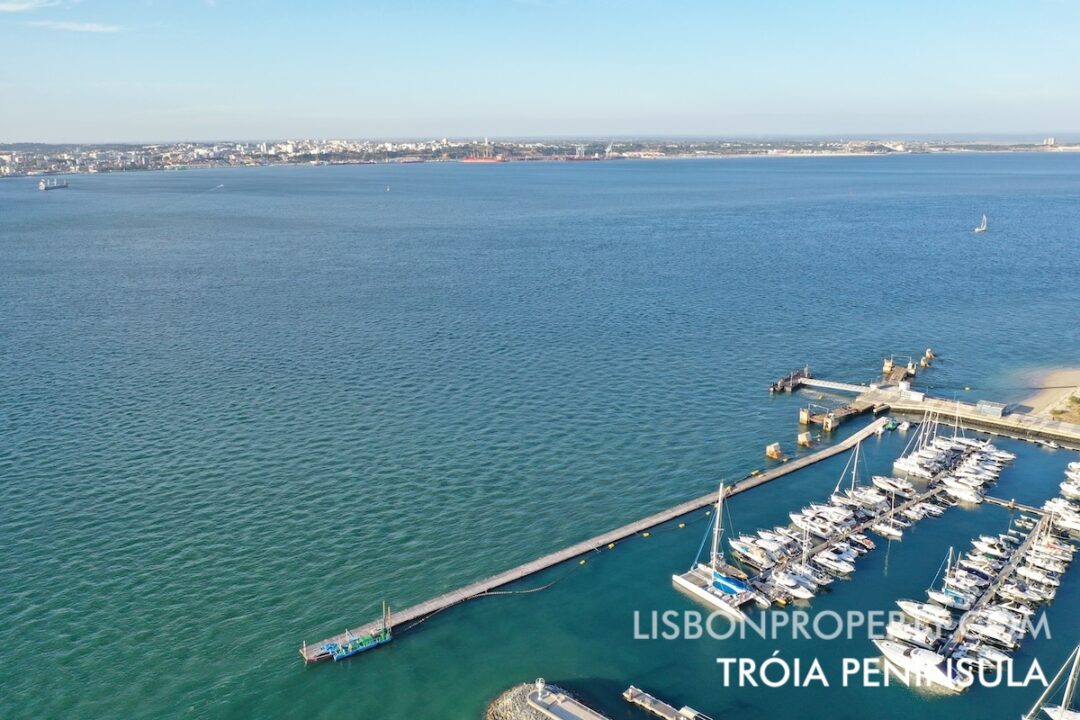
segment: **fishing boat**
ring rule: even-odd
[[[983,213],[980,225],[975,228],[974,231],[976,233],[981,233],[985,232],[988,228],[988,221],[987,216]]]
[[[722,551],[724,483],[719,490],[712,530],[712,542],[708,564],[695,562],[687,573],[672,576],[673,585],[694,597],[738,620],[746,619],[746,615],[742,607],[752,601],[762,605],[769,605],[748,585],[746,574],[736,567],[727,563]]]

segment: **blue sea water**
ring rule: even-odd
[[[298,646],[376,617],[383,598],[400,608],[703,493],[762,464],[767,442],[793,448],[799,397],[769,397],[764,389],[779,375],[807,363],[820,375],[862,382],[875,376],[884,355],[938,350],[942,360],[919,381],[944,396],[1017,400],[1027,395],[1023,370],[1073,364],[1080,355],[1080,156],[1012,154],[536,164],[252,168],[74,177],[68,190],[40,193],[30,179],[0,180],[0,701],[0,717],[297,717],[476,718],[501,689],[541,675],[573,689],[616,718],[642,718],[618,697],[630,682],[717,716],[778,716],[796,706],[806,720],[864,717],[867,705],[883,720],[946,710],[958,718],[1014,717],[1034,701],[1035,689],[977,690],[958,698],[926,698],[903,688],[739,690],[722,687],[717,656],[872,656],[870,642],[642,641],[633,639],[633,611],[695,607],[671,588],[670,575],[688,565],[700,541],[703,515],[522,583],[526,588],[564,578],[544,593],[487,598],[444,612],[376,653],[347,663],[304,668]],[[853,580],[814,601],[814,609],[884,609],[927,586],[949,546],[1008,522],[1007,511],[986,507],[930,521],[863,561]],[[829,492],[845,460],[838,457],[731,501],[737,531],[780,522],[788,511]],[[995,492],[1036,502],[1052,493],[1071,454],[1007,442],[1020,456]],[[1028,642],[1019,656],[1057,666],[1080,637],[1075,611],[1080,582],[1070,574],[1050,614],[1055,637]],[[868,444],[870,469],[885,470],[903,446],[892,434]],[[984,211],[991,218],[988,234],[971,233]]]

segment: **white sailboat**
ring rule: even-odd
[[[1022,716],[1020,720],[1034,720],[1038,717],[1039,709],[1043,710],[1052,720],[1080,720],[1080,712],[1071,708],[1080,675],[1080,645],[1072,652],[1036,703],[1026,714]],[[1047,702],[1061,684],[1067,673],[1067,679],[1063,695],[1060,705],[1046,705]]]
[[[974,233],[982,233],[987,230],[988,224],[987,216],[983,213],[981,222],[979,226],[974,229]]]

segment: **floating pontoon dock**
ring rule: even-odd
[[[1011,555],[1008,561],[985,589],[971,609],[963,614],[955,630],[949,637],[944,647],[948,649],[955,647],[956,643],[965,637],[965,633],[969,620],[993,598],[1006,580],[1010,578],[1023,559],[1027,551],[1035,540],[1044,534],[1051,519],[1044,515]]]
[[[490,592],[495,589],[607,546],[715,503],[715,493],[710,493],[603,534],[599,535],[506,571],[444,594],[399,612],[390,613],[389,628],[395,630],[402,626],[422,619],[436,612]],[[728,497],[744,492],[846,451],[874,433],[886,424],[886,418],[880,418],[842,441],[757,474],[752,475],[732,485],[727,492]],[[299,652],[306,662],[318,662],[329,658],[322,648],[330,643],[342,644],[352,637],[374,633],[383,627],[382,620],[376,620],[315,643],[304,643]]]

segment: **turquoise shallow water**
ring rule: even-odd
[[[475,718],[503,687],[541,675],[570,686],[618,717],[637,717],[616,696],[630,681],[713,714],[775,714],[798,703],[808,720],[875,703],[882,718],[945,707],[963,717],[1015,716],[1035,695],[1030,691],[978,691],[957,699],[927,701],[902,689],[738,692],[719,687],[717,654],[768,655],[774,644],[632,641],[632,610],[693,607],[671,589],[668,576],[688,563],[700,540],[699,523],[623,544],[540,594],[485,599],[434,617],[421,630],[357,662],[304,669],[297,645],[370,619],[384,598],[401,607],[696,495],[762,464],[762,447],[775,439],[793,445],[797,400],[763,393],[775,376],[803,363],[837,379],[869,380],[884,354],[938,349],[943,361],[925,378],[940,394],[1018,399],[1020,369],[1074,363],[1080,352],[1077,228],[1080,157],[973,156],[471,166],[435,165],[253,169],[77,177],[69,190],[40,194],[29,180],[0,181],[0,636],[0,717],[312,717]],[[854,581],[814,603],[825,610],[885,606],[928,583],[948,546],[1006,521],[1004,510],[953,511],[864,562]],[[735,523],[750,530],[829,490],[844,461],[838,458],[732,502]],[[1002,494],[1049,493],[1070,455],[1020,446],[1021,459],[1002,483]],[[1080,635],[1074,615],[1078,580],[1070,575],[1051,613],[1056,637],[1026,644],[1023,653],[1060,661]],[[838,656],[871,652],[862,644],[782,645],[783,652]],[[891,436],[867,454],[884,468],[901,447]],[[970,230],[987,211],[992,232],[975,237]]]

